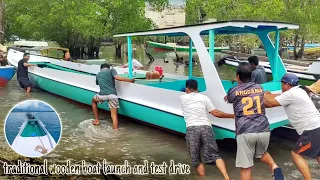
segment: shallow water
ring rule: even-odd
[[[158,165],[166,162],[169,166],[170,160],[174,160],[175,164],[179,163],[184,164],[191,165],[190,158],[186,146],[184,137],[175,135],[143,124],[134,122],[131,118],[119,117],[120,130],[115,133],[112,129],[112,125],[110,115],[107,111],[100,111],[101,125],[97,127],[90,124],[93,117],[92,111],[90,106],[80,104],[35,88],[32,93],[28,95],[22,91],[15,78],[5,87],[0,89],[0,117],[2,120],[0,124],[0,148],[8,148],[8,145],[3,135],[3,122],[9,110],[17,103],[26,99],[38,99],[49,103],[59,114],[61,118],[63,130],[61,140],[55,149],[46,158],[51,163],[65,164],[68,159],[73,163],[81,163],[82,159],[92,163],[101,162],[105,159],[109,164],[124,164],[125,159],[129,161],[130,165],[139,164],[143,164],[144,160],[148,160],[149,164],[153,162]],[[283,170],[287,180],[302,179],[300,174],[292,163],[290,155],[290,151],[294,145],[294,142],[272,137],[269,149],[269,151],[277,163]],[[191,174],[187,175],[150,175],[152,174],[138,176],[130,175],[120,175],[122,179],[193,179],[205,180],[206,179],[223,179],[216,167],[206,165],[207,177],[201,177],[197,176],[194,168],[191,168]],[[229,175],[233,179],[239,179],[240,170],[235,167],[236,144],[234,140],[226,140],[217,142],[227,166]],[[267,166],[256,160],[253,170],[253,179],[271,179],[271,174]],[[178,66],[177,70],[171,61],[168,63],[164,63],[161,58],[155,61],[151,68],[158,64],[163,66],[166,72],[182,74],[188,74],[188,69],[183,66]],[[314,179],[320,179],[320,167],[314,160],[308,160]],[[232,79],[235,73],[222,67],[218,69],[220,75],[228,79]],[[145,65],[148,60],[144,58],[144,53],[138,53],[136,59],[143,59],[142,61]],[[104,50],[108,54],[101,59],[110,57],[111,61],[113,57],[108,55],[109,51]],[[198,67],[197,73],[201,75],[200,67]],[[121,62],[121,60],[113,60],[113,62]],[[171,53],[165,54],[169,58]]]

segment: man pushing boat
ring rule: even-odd
[[[108,101],[108,105],[110,109],[112,121],[113,121],[113,129],[118,130],[119,127],[118,122],[117,112],[119,107],[119,105],[116,88],[115,85],[115,80],[129,82],[134,83],[136,79],[130,79],[122,77],[118,75],[116,70],[112,68],[111,69],[109,64],[103,64],[100,66],[101,70],[96,76],[96,83],[100,88],[100,92],[93,97],[92,102],[92,107],[95,119],[93,122],[93,125],[98,125],[100,124],[98,112],[98,108],[97,103],[102,103],[106,101]]]
[[[269,145],[270,135],[270,126],[265,112],[264,99],[264,92],[262,86],[251,81],[252,75],[252,69],[249,63],[240,63],[236,72],[236,78],[238,82],[238,85],[230,89],[225,99],[228,103],[233,103],[233,107],[235,115],[235,119],[237,147],[236,163],[236,167],[241,168],[240,174],[241,176],[241,180],[251,180],[252,176],[251,173],[251,169],[254,165],[254,158],[257,158],[268,165],[272,172],[275,180],[284,180],[282,171],[276,164],[271,156],[267,151]]]
[[[287,73],[282,77],[281,82],[282,94],[271,94],[269,93],[265,95],[265,103],[266,107],[272,107],[283,106],[288,116],[290,122],[300,136],[296,144],[291,153],[293,159],[296,166],[303,176],[305,180],[310,180],[312,179],[309,167],[304,157],[308,157],[317,160],[320,166],[320,140],[318,139],[320,136],[320,114],[319,112],[306,91],[298,86],[299,78],[294,74]]]
[[[192,162],[192,166],[196,167],[196,169],[199,175],[204,176],[205,174],[205,169],[203,164],[201,160],[201,156],[200,152],[201,148],[203,149],[205,164],[216,164],[220,171],[223,175],[226,180],[229,180],[225,164],[218,150],[218,147],[216,143],[212,129],[212,125],[207,116],[207,111],[211,114],[216,117],[223,118],[234,118],[234,114],[225,113],[216,109],[213,105],[210,99],[206,96],[202,94],[198,93],[198,84],[196,80],[191,79],[186,81],[186,94],[180,96],[180,101],[183,113],[187,128],[186,133],[186,138],[187,146]]]
[[[17,78],[19,83],[21,87],[25,89],[27,93],[31,92],[31,84],[28,77],[28,67],[37,66],[33,64],[29,64],[28,61],[30,58],[30,54],[28,53],[24,53],[23,58],[23,59],[18,62],[17,74]]]

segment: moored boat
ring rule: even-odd
[[[186,129],[179,98],[184,92],[180,91],[185,87],[185,81],[190,78],[196,79],[199,84],[199,91],[209,97],[216,108],[226,112],[233,113],[233,106],[224,102],[223,98],[229,89],[235,85],[229,80],[221,80],[214,65],[214,34],[222,34],[253,33],[258,35],[264,44],[268,53],[271,67],[277,69],[273,75],[273,81],[261,85],[266,90],[277,93],[281,91],[279,79],[287,72],[280,57],[276,54],[278,46],[274,46],[267,35],[274,30],[279,35],[279,30],[292,29],[299,29],[298,25],[284,23],[270,22],[242,21],[230,21],[226,22],[219,22],[190,26],[186,26],[142,32],[137,32],[115,35],[115,37],[128,37],[129,68],[114,67],[118,74],[123,77],[136,78],[135,84],[116,81],[116,88],[117,88],[120,106],[119,113],[146,123],[178,133],[184,134]],[[189,53],[189,74],[188,76],[165,73],[162,81],[145,79],[147,71],[139,70],[132,71],[132,53],[131,36],[138,36],[171,35],[181,36],[185,36],[187,33],[190,38]],[[95,83],[95,76],[100,70],[100,65],[89,65],[63,61],[34,55],[29,59],[38,59],[38,67],[33,67],[29,68],[29,75],[31,80],[34,85],[49,92],[80,102],[86,104],[91,105],[91,99],[99,91],[99,87]],[[210,116],[210,120],[217,139],[231,138],[235,138],[235,123],[233,119],[220,119]],[[266,110],[271,129],[280,127],[289,123],[288,119],[283,107],[278,107]],[[194,44],[201,66],[203,77],[196,77],[192,75],[192,44]],[[21,58],[23,53],[16,50],[9,50],[8,58],[11,64],[16,64],[16,60]],[[209,53],[200,35],[209,35]],[[109,110],[107,102],[98,106],[102,109]],[[279,37],[277,36],[277,43],[279,43]]]
[[[149,41],[147,41],[148,45],[151,47],[157,48],[165,50],[172,50],[176,49],[176,51],[181,51],[188,52],[189,50],[189,46],[182,46],[175,43],[169,43],[163,44],[165,43],[160,43]],[[229,50],[229,47],[227,46],[225,47],[214,47],[214,51],[217,52],[221,52],[223,50]],[[192,51],[195,52],[196,52],[196,51],[195,47],[192,47]],[[209,50],[208,46],[207,49]]]
[[[3,87],[7,85],[10,80],[11,80],[15,73],[15,69],[14,66],[1,66],[0,69],[0,87]]]
[[[56,145],[55,141],[45,127],[41,120],[36,117],[35,114],[30,113],[26,113],[27,119],[24,121],[18,134],[14,140],[12,144],[12,148],[17,152],[22,155],[29,157],[39,157],[44,155],[48,153],[52,150],[53,150]]]
[[[314,61],[310,66],[306,67],[304,66],[294,65],[286,63],[282,64],[286,67],[287,72],[295,74],[299,79],[299,83],[303,85],[310,85],[316,81],[320,78],[320,61]],[[228,57],[221,58],[218,62],[219,65],[225,64],[230,68],[235,70],[239,63],[242,62],[248,62],[247,59],[236,57],[238,56],[226,56]],[[269,62],[259,61],[259,65],[263,66],[268,76],[267,77],[269,81],[272,80],[272,70]]]

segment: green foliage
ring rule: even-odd
[[[245,0],[208,0],[204,1],[196,0],[188,0],[186,10],[188,24],[195,24],[198,20],[198,12],[200,8],[203,8],[208,17],[217,19],[218,21],[229,20],[249,20],[272,21],[280,21],[298,24],[300,25],[300,29],[295,31],[287,31],[281,33],[281,38],[282,40],[286,39],[293,40],[295,36],[301,37],[301,41],[308,40],[318,40],[320,37],[320,1],[316,0]],[[244,40],[248,42],[256,40],[254,39],[240,36],[240,41]]]
[[[6,28],[7,34],[14,34],[26,39],[55,41],[62,46],[67,47],[81,47],[94,46],[100,43],[102,38],[110,37],[114,34],[133,31],[146,30],[153,27],[153,23],[149,19],[145,18],[145,8],[146,2],[159,11],[167,5],[168,0],[80,0],[7,0],[5,9],[6,23]]]

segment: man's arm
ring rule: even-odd
[[[220,111],[216,109],[213,110],[209,112],[209,113],[216,117],[221,118],[234,118],[235,117],[234,114],[231,114]]]
[[[264,104],[266,108],[270,108],[274,107],[281,106],[279,102],[277,101],[275,97],[280,96],[277,94],[267,94],[267,92],[264,96]]]
[[[135,79],[131,79],[122,77],[118,75],[115,75],[114,78],[119,81],[129,82],[134,83],[135,81]]]
[[[124,68],[127,68],[128,66],[128,64],[125,64],[120,67]]]
[[[139,66],[135,69],[138,70],[144,69],[142,68],[145,66]]]
[[[26,67],[28,67],[37,66],[34,64],[24,63],[22,64]]]
[[[221,118],[234,118],[234,114],[231,114],[220,111],[216,109],[213,105],[211,101],[207,96],[206,98],[206,108],[209,112],[211,114],[216,117]]]

